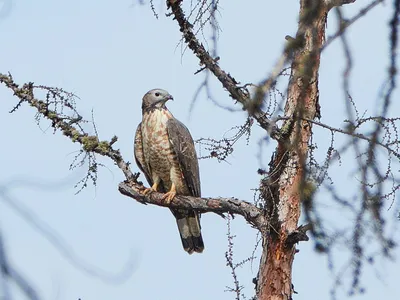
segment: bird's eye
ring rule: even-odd
[[[156,92],[155,95],[157,97],[161,96],[160,95],[160,93]]]

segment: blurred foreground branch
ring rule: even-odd
[[[6,255],[6,251],[1,230],[0,232],[0,278],[2,282],[0,282],[1,292],[0,296],[5,300],[11,299],[8,283],[12,283],[19,288],[22,292],[28,299],[35,300],[40,300],[36,292],[22,275],[10,264],[8,259]]]

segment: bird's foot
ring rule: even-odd
[[[153,192],[157,192],[158,184],[154,183],[152,187],[148,188],[146,188],[143,192],[144,195],[147,195]]]
[[[164,196],[162,198],[168,205],[176,195],[176,188],[174,183],[173,182],[170,190],[170,191],[164,194]]]
[[[164,196],[162,198],[168,205],[173,199],[176,195],[176,191],[172,191],[172,190],[164,194]]]
[[[146,188],[143,192],[143,194],[147,196],[149,194],[156,191],[157,190],[154,190],[151,186],[150,188]]]

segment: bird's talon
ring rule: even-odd
[[[170,191],[171,192],[167,192],[162,198],[168,205],[173,199],[176,195],[176,192]]]
[[[143,192],[144,195],[146,196],[151,193],[153,192],[157,192],[158,184],[157,182],[153,184],[150,188],[146,188]]]
[[[147,195],[155,191],[151,188],[146,188],[143,192],[144,195]]]

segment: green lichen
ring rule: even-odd
[[[284,139],[288,138],[290,135],[293,129],[294,122],[293,118],[290,118],[282,127],[280,130],[280,137]]]
[[[71,138],[73,142],[76,142],[80,136],[80,134],[78,130],[74,129],[73,130],[72,128],[71,133],[72,138]]]
[[[109,143],[106,141],[102,141],[100,142],[99,143],[97,149],[101,154],[104,154],[108,152],[109,150]]]
[[[85,136],[81,138],[82,144],[83,149],[87,152],[92,152],[94,151],[97,146],[98,148],[99,143],[98,138],[95,136]]]
[[[58,116],[56,112],[50,111],[49,111],[47,115],[48,118],[53,119],[57,118]]]

